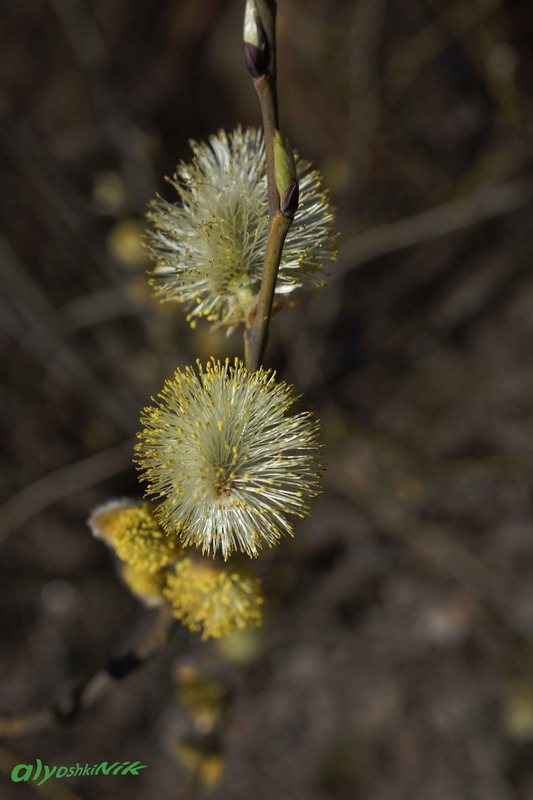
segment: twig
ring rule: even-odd
[[[69,724],[79,717],[83,710],[95,704],[114,683],[125,678],[143,664],[166,644],[171,626],[175,623],[166,605],[161,607],[153,625],[147,635],[139,645],[120,656],[110,658],[107,664],[85,680],[67,689],[57,703],[31,714],[0,717],[0,736],[13,738],[53,727],[57,724]]]
[[[266,345],[277,277],[285,239],[291,224],[293,213],[288,214],[280,209],[280,197],[276,180],[275,149],[274,143],[279,124],[276,78],[276,36],[275,32],[276,6],[275,0],[255,0],[255,6],[260,17],[261,35],[264,39],[263,46],[266,55],[262,73],[254,78],[254,86],[258,96],[262,117],[265,145],[267,180],[269,228],[260,290],[254,315],[250,319],[244,335],[245,361],[247,368],[251,371],[257,370],[261,363]]]
[[[275,177],[274,144],[275,131],[278,127],[278,113],[276,101],[276,91],[273,79],[268,74],[254,80],[254,84],[260,103],[264,134],[267,175],[268,209],[269,223],[271,224],[279,208],[279,195],[277,190]]]
[[[31,349],[46,369],[53,368],[58,372],[64,385],[77,392],[90,401],[93,409],[100,408],[124,433],[131,432],[131,422],[137,412],[131,401],[131,396],[124,391],[119,396],[104,390],[94,369],[80,356],[80,352],[66,340],[64,322],[53,307],[45,293],[31,275],[23,262],[7,240],[0,238],[0,258],[2,262],[3,285],[16,311],[15,322],[20,326],[18,331],[13,326],[13,333],[19,346]]]
[[[501,7],[505,0],[487,0],[483,3],[469,4],[462,0],[459,0],[443,11],[440,17],[432,21],[420,31],[398,46],[386,67],[385,76],[385,84],[391,93],[393,102],[398,103],[416,76],[420,74],[422,69],[436,59],[456,41],[460,41],[477,28],[482,21],[486,19]],[[444,21],[455,31],[452,35],[447,29]]]
[[[448,203],[428,211],[368,230],[348,241],[342,248],[343,267],[334,271],[331,279],[339,279],[349,272],[365,263],[384,255],[408,248],[475,225],[496,217],[508,214],[526,205],[533,200],[533,175],[526,178],[509,182],[475,194],[470,197]]]
[[[0,507],[0,544],[12,533],[34,516],[57,502],[130,468],[133,448],[135,440],[125,442],[70,465],[58,469],[29,485],[13,496]]]
[[[383,503],[383,485],[378,485],[375,491],[361,485],[353,471],[341,462],[330,465],[325,477],[328,487],[347,499],[371,520],[377,528],[389,538],[400,542],[420,559],[449,575],[475,593],[515,637],[523,639],[524,633],[509,602],[505,587],[500,576],[481,559],[451,535],[443,527],[424,520],[417,508],[395,498],[393,492],[387,493],[387,502]],[[409,462],[413,461],[412,454],[401,450],[402,474],[417,474],[420,465],[413,465],[416,472],[410,473]],[[378,434],[380,447],[398,449],[398,443]],[[373,429],[358,426],[359,434],[369,438],[375,435]]]
[[[277,94],[276,39],[276,0],[248,0],[245,13],[245,58],[247,66],[253,78],[254,87],[258,96],[261,111],[265,143],[268,195],[268,215],[270,224],[279,208],[279,198],[275,178],[274,145],[275,132],[279,125]],[[247,32],[246,26],[248,15],[250,15],[252,31]],[[253,44],[247,41],[248,36],[255,40]]]
[[[277,274],[285,240],[292,221],[278,211],[270,226],[266,250],[262,282],[255,317],[252,325],[245,336],[245,360],[247,368],[251,371],[257,370],[262,362],[268,334],[268,327],[273,303]]]
[[[95,327],[103,323],[128,316],[142,316],[146,309],[131,299],[123,288],[114,288],[91,292],[69,302],[63,306],[60,312],[65,321],[65,334],[72,334],[91,327]]]

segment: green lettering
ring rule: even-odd
[[[147,765],[141,765],[139,761],[129,763],[129,766],[125,766],[121,773],[123,775],[128,774],[137,775],[139,774],[138,770],[143,769],[147,767]]]
[[[110,771],[120,763],[118,762],[114,762],[113,764],[109,766],[107,761],[101,763],[98,768],[97,773],[101,770],[103,774],[108,775],[112,772]]]
[[[17,782],[26,781],[30,779],[31,773],[34,765],[19,764],[13,768],[11,774],[11,778],[13,782]],[[21,774],[22,771],[25,774]]]
[[[38,786],[40,786],[44,783],[56,772],[57,768],[56,766],[50,767],[46,765],[44,765],[45,776],[42,779],[38,784]]]

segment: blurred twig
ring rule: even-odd
[[[16,313],[10,319],[4,311],[4,316],[11,320],[10,335],[17,344],[32,351],[44,366],[53,365],[58,371],[64,384],[71,386],[90,400],[92,409],[101,409],[124,432],[129,433],[136,410],[129,395],[124,391],[117,397],[118,392],[112,393],[103,390],[96,372],[80,355],[78,350],[65,341],[63,320],[59,316],[46,295],[7,240],[0,238],[0,255],[4,288],[6,292],[6,305],[14,306]]]
[[[349,146],[353,151],[355,165],[352,169],[352,179],[355,192],[362,187],[367,179],[372,162],[371,153],[375,140],[382,109],[379,87],[379,47],[386,16],[386,0],[360,0],[356,5],[347,37],[349,60],[349,68],[346,75],[349,84],[348,116]]]
[[[0,736],[13,738],[52,727],[58,723],[67,724],[77,719],[83,710],[95,704],[114,683],[125,678],[142,665],[167,642],[170,629],[174,622],[167,606],[162,606],[147,634],[137,647],[130,649],[122,655],[110,658],[107,664],[83,681],[67,689],[57,703],[30,714],[0,717]]]
[[[426,460],[421,460],[415,449],[382,431],[355,421],[351,416],[345,422],[355,434],[347,452],[356,452],[362,444],[371,443],[373,450],[380,453],[380,481],[369,479],[370,469],[361,478],[361,472],[353,464],[353,456],[333,460],[325,474],[325,481],[329,489],[348,499],[359,510],[367,515],[377,529],[393,540],[398,541],[419,559],[448,575],[472,591],[516,638],[521,639],[527,635],[517,621],[515,611],[502,577],[443,526],[424,518],[423,510],[424,488],[433,482]],[[395,485],[399,474],[404,484],[412,483],[414,489],[412,498],[402,496]],[[498,476],[502,466],[490,458],[487,462],[487,471]],[[454,469],[466,467],[460,460],[454,463]],[[387,469],[387,456],[393,456],[392,466]],[[433,481],[439,477],[434,473]],[[336,414],[342,415],[337,407]],[[520,470],[519,464],[513,467]]]
[[[430,63],[438,58],[455,41],[462,39],[478,27],[481,22],[501,7],[506,0],[485,0],[484,4],[466,3],[462,0],[458,1],[442,11],[438,18],[433,21],[416,34],[398,46],[388,63],[384,80],[394,102],[398,102],[418,74]]]
[[[129,440],[82,460],[54,471],[36,481],[13,496],[0,508],[0,545],[13,532],[36,515],[55,503],[111,477],[125,471],[131,467],[132,452],[135,440]]]
[[[126,178],[136,206],[138,210],[143,210],[148,199],[154,192],[157,182],[152,163],[148,139],[134,122],[125,104],[120,96],[111,95],[106,77],[106,67],[111,62],[113,57],[98,27],[95,14],[90,11],[89,6],[79,0],[49,0],[52,7],[62,27],[73,54],[78,61],[102,128],[120,160],[122,171]]]
[[[470,197],[448,203],[431,210],[373,228],[356,236],[343,245],[341,255],[344,266],[334,271],[333,279],[341,277],[348,272],[365,263],[381,256],[414,246],[475,225],[496,217],[505,215],[525,206],[533,200],[533,177],[528,177],[500,185],[475,194]]]
[[[491,14],[502,4],[502,0],[479,0],[470,7],[465,3],[449,8],[443,7],[441,0],[429,0],[444,28],[455,42],[463,39],[463,47],[471,63],[476,65],[479,73],[486,79],[486,86],[507,122],[518,128],[521,124],[521,103],[514,78],[516,64],[512,49],[504,42],[509,34],[501,31],[501,27],[497,25],[498,32],[495,36],[493,19],[493,31],[489,25]],[[478,15],[478,19],[472,30],[475,35],[464,40],[464,31],[472,19],[471,14]]]
[[[128,295],[124,287],[92,292],[70,302],[62,308],[61,313],[66,320],[66,329],[72,333],[123,317],[142,314],[146,307],[134,302]]]

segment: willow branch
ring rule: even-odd
[[[83,681],[67,689],[57,703],[32,713],[19,715],[6,715],[0,717],[0,736],[12,738],[51,728],[59,723],[67,724],[77,719],[83,710],[94,705],[107,690],[117,681],[125,678],[148,660],[166,644],[173,621],[167,606],[163,606],[148,634],[138,646],[119,656],[111,657],[106,665]]]
[[[276,77],[276,35],[275,31],[276,9],[275,0],[248,0],[255,3],[252,15],[257,11],[259,17],[256,30],[251,29],[247,64],[253,76],[254,87],[258,97],[261,111],[265,145],[268,201],[268,234],[261,283],[256,307],[248,322],[244,337],[246,366],[251,371],[258,370],[265,350],[277,279],[285,239],[291,224],[295,209],[285,207],[285,197],[280,198],[276,179],[275,146],[276,132],[279,128]],[[288,188],[287,198],[297,201],[297,184]]]
[[[276,99],[276,92],[274,80],[267,74],[254,80],[254,86],[259,100],[261,111],[265,145],[268,200],[268,216],[270,225],[279,209],[280,201],[275,176],[274,142],[276,130],[278,126],[278,113]]]
[[[262,280],[255,317],[251,327],[247,330],[245,338],[245,360],[247,368],[251,371],[256,371],[261,364],[267,340],[269,322],[271,314],[279,265],[286,236],[290,227],[292,220],[278,211],[270,224],[265,256]]]
[[[276,0],[254,0],[258,12],[265,41],[266,57],[265,72],[261,76],[254,78],[254,85],[258,98],[261,111],[266,153],[269,221],[272,222],[274,216],[279,209],[279,197],[276,185],[274,159],[274,142],[275,132],[279,125],[277,93],[277,58],[276,35]]]

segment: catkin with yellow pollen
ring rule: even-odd
[[[164,569],[155,572],[136,568],[127,563],[122,563],[121,576],[124,582],[133,594],[141,600],[145,605],[150,607],[160,605],[164,602],[163,591],[165,585],[166,577]]]
[[[89,519],[89,525],[94,535],[105,540],[116,552],[119,558],[136,569],[154,573],[176,560],[180,556],[182,549],[176,538],[172,536],[167,536],[157,520],[149,502],[121,501],[112,501],[94,510]]]
[[[180,202],[172,203],[160,198],[155,201],[148,216],[151,226],[149,233],[150,250],[155,260],[151,282],[160,301],[178,301],[184,303],[192,326],[199,317],[229,328],[245,321],[256,299],[260,287],[268,230],[265,148],[262,130],[239,128],[229,134],[222,130],[204,143],[190,142],[195,157],[191,163],[180,162],[172,183]],[[326,263],[335,259],[337,252],[337,235],[334,228],[335,215],[327,194],[322,188],[320,175],[305,161],[296,157],[296,170],[299,183],[300,203],[283,250],[275,291],[277,304],[302,291],[313,289],[324,284]]]
[[[184,546],[193,545],[209,556],[220,552],[225,560],[235,549],[256,557],[262,547],[275,545],[283,534],[293,534],[292,518],[307,516],[311,502],[318,494],[321,463],[318,425],[309,413],[287,414],[295,399],[291,386],[275,380],[275,372],[261,369],[251,374],[237,358],[233,364],[212,360],[204,367],[198,362],[198,374],[190,367],[177,371],[159,395],[157,404],[144,410],[141,419],[145,429],[139,434],[136,459],[149,495],[160,501],[155,510],[158,520],[169,534],[177,534]]]
[[[192,631],[202,631],[202,639],[229,635],[240,629],[262,625],[262,608],[263,600],[260,581],[248,570],[243,567],[204,561],[199,561],[186,556],[176,564],[175,572],[168,574],[166,587],[164,593],[172,608],[172,614]]]

